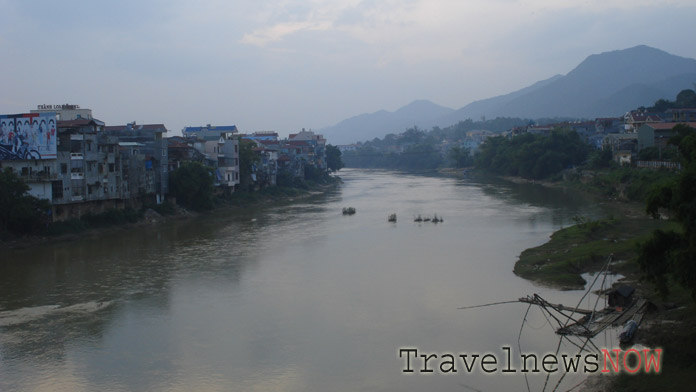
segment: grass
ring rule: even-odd
[[[581,173],[567,173],[564,177],[566,184],[596,195],[622,200],[643,202],[651,188],[657,184],[662,184],[676,177],[676,172],[663,169],[659,170],[624,167],[614,167],[609,169],[594,171],[588,171]]]
[[[645,239],[656,229],[678,229],[675,223],[662,220],[626,218],[609,218],[596,221],[584,221],[556,232],[552,235],[550,241],[543,245],[525,250],[515,265],[514,271],[518,276],[552,286],[573,289],[583,288],[586,283],[581,274],[599,269],[609,255],[613,253],[615,261],[623,260],[627,262],[617,264],[614,268],[617,272],[636,270],[637,244]]]

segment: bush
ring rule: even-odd
[[[0,230],[19,235],[30,234],[34,234],[43,231],[50,221],[49,214],[51,210],[50,203],[46,200],[37,198],[28,194],[29,186],[20,179],[10,168],[6,168],[4,171],[0,172]]]
[[[213,198],[214,182],[212,169],[196,162],[186,162],[176,169],[170,175],[170,191],[176,197],[177,202],[188,208],[198,211],[213,209]]]

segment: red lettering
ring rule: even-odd
[[[616,362],[612,361],[611,355],[607,349],[602,349],[602,351],[604,358],[604,367],[601,371],[601,372],[606,373],[612,371],[607,368],[607,359],[611,366],[616,374],[619,372],[619,367],[620,363],[619,356],[621,350],[619,349],[615,349],[611,350],[616,354]]]
[[[655,360],[654,354],[647,355],[651,352],[649,349],[642,350],[644,356],[645,368],[645,373],[650,373],[652,368],[654,367],[654,372],[660,374],[661,357],[662,349],[655,349],[654,351],[657,355],[657,360]]]
[[[631,373],[635,373],[639,371],[640,370],[641,362],[641,356],[639,351],[635,349],[629,349],[624,353],[623,362],[623,367],[626,372]],[[638,360],[637,366],[632,369],[628,366],[627,359],[630,353],[634,353],[638,359],[637,362]]]

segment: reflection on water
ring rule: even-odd
[[[501,345],[515,346],[525,307],[517,304],[457,312],[459,306],[514,299],[535,292],[554,302],[573,303],[579,292],[561,292],[536,286],[511,274],[513,265],[521,250],[544,242],[554,229],[570,223],[573,215],[601,216],[600,208],[574,195],[526,184],[491,183],[363,170],[341,171],[345,182],[341,189],[297,202],[238,211],[224,211],[190,220],[111,232],[105,235],[9,252],[0,266],[0,390],[347,390],[448,390],[469,387],[482,390],[519,390],[524,377],[475,374],[404,376],[397,349],[414,346],[429,352],[500,352]],[[541,353],[554,351],[558,341],[540,311],[531,310],[523,336],[523,349]],[[436,214],[445,218],[444,224],[414,223],[412,216]],[[357,215],[342,216],[341,207],[356,207]],[[397,213],[398,224],[387,223],[388,213]],[[544,378],[532,377],[531,383],[542,386]],[[563,382],[576,383],[583,377],[575,375]]]

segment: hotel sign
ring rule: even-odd
[[[79,105],[66,104],[52,105],[48,105],[44,104],[42,105],[37,105],[37,110],[71,110],[80,109]]]

